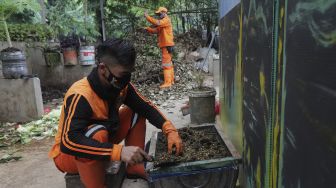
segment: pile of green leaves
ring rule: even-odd
[[[58,123],[61,111],[61,110],[60,106],[59,108],[52,110],[49,114],[45,115],[42,119],[28,123],[23,125],[19,125],[19,126],[16,131],[19,133],[20,138],[20,142],[23,144],[30,142],[33,139],[39,140],[49,136],[53,136],[57,133]]]
[[[20,138],[19,134],[16,130],[16,129],[18,125],[15,123],[0,123],[0,148],[7,147],[8,147],[19,142],[20,142]]]
[[[43,42],[53,38],[53,34],[54,34],[51,28],[45,24],[8,24],[9,33],[12,41],[20,41],[18,42],[26,41],[30,41]],[[4,28],[0,26],[0,41],[6,41],[6,37]]]

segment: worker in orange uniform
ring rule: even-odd
[[[159,7],[157,11],[155,12],[160,18],[159,20],[152,18],[154,17],[149,16],[147,12],[145,12],[145,16],[148,22],[150,22],[154,27],[155,28],[147,27],[145,28],[149,33],[158,35],[158,45],[161,49],[162,55],[162,65],[164,73],[164,82],[160,87],[160,88],[164,88],[169,87],[173,84],[174,84],[174,69],[172,61],[172,56],[174,43],[174,39],[172,25],[171,21],[167,14],[168,10],[164,7]]]
[[[112,39],[104,42],[98,46],[97,53],[97,68],[94,68],[88,76],[76,82],[70,87],[65,96],[54,145],[49,153],[49,157],[53,159],[56,166],[60,171],[70,173],[79,173],[81,179],[86,188],[100,188],[104,187],[106,162],[111,161],[124,161],[127,165],[127,175],[130,177],[136,177],[147,178],[145,171],[143,161],[151,161],[151,158],[144,150],[146,127],[146,119],[158,128],[162,129],[168,141],[168,152],[172,153],[173,146],[176,146],[176,156],[182,152],[182,141],[176,129],[170,121],[148,100],[141,95],[130,81],[131,77],[131,73],[134,69],[136,54],[134,47],[129,42],[118,39]],[[125,146],[119,144],[125,139]]]

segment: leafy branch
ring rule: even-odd
[[[8,43],[11,48],[12,46],[11,38],[10,36],[7,23],[7,19],[13,14],[16,13],[20,13],[24,11],[25,10],[30,10],[34,12],[36,12],[40,10],[40,6],[39,3],[34,0],[13,0],[7,1],[2,0],[4,1],[0,1],[0,20],[3,24],[4,30],[5,28],[6,38]]]
[[[58,37],[62,36],[67,36],[71,34],[74,34],[78,36],[85,37],[86,42],[94,42],[95,40],[100,34],[97,30],[97,26],[94,19],[95,15],[93,12],[88,11],[88,5],[89,7],[88,1],[71,1],[67,0],[65,1],[58,1],[53,5],[48,5],[48,14],[47,16],[49,21],[50,27],[54,28],[55,32]]]

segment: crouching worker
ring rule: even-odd
[[[53,159],[57,168],[62,172],[73,173],[79,173],[82,182],[88,188],[99,188],[104,187],[106,162],[111,161],[124,161],[127,165],[127,175],[135,177],[147,178],[145,171],[143,161],[152,159],[144,151],[146,127],[146,119],[155,126],[161,129],[166,136],[168,143],[168,152],[172,152],[173,145],[176,147],[176,154],[179,155],[182,151],[182,141],[176,129],[170,121],[149,101],[142,96],[130,82],[131,78],[131,73],[134,69],[136,57],[136,53],[133,45],[126,41],[118,39],[111,39],[98,46],[97,53],[97,68],[93,69],[89,76],[78,81],[70,87],[65,96],[59,123],[58,130],[53,147],[49,153],[49,157]],[[125,139],[125,145],[119,145]]]

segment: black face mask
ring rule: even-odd
[[[166,16],[162,13],[160,13],[159,16],[160,19],[162,19]]]
[[[106,78],[108,82],[109,82],[112,89],[121,90],[125,88],[130,81],[131,79],[131,73],[129,73],[125,75],[124,76],[119,78],[117,77],[113,74],[112,73],[109,69],[109,68],[106,67],[107,71],[108,69],[109,74],[108,78]]]

